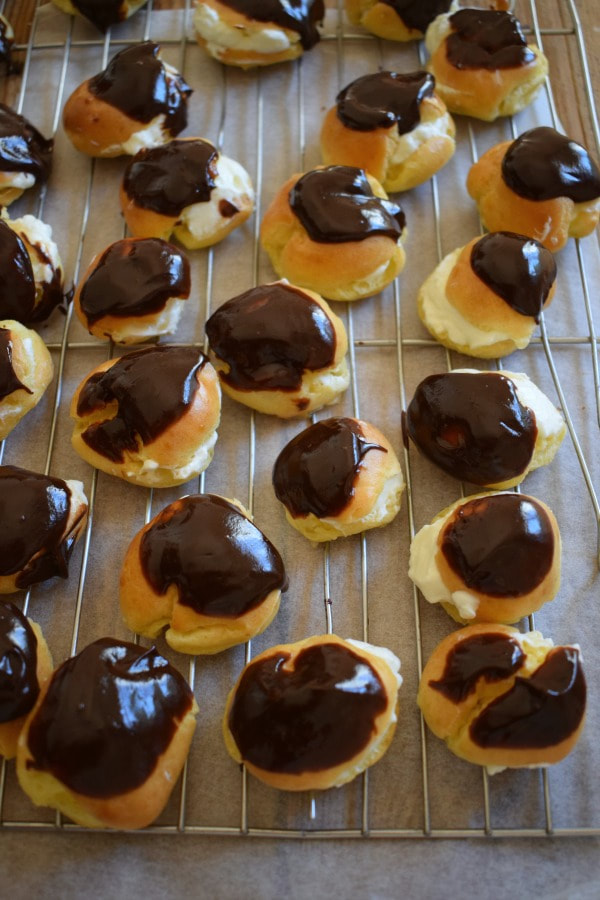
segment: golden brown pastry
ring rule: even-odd
[[[151,487],[172,487],[194,478],[207,467],[212,459],[220,416],[221,395],[217,374],[202,352],[192,347],[158,345],[128,353],[120,358],[109,360],[94,369],[77,388],[71,404],[71,415],[75,422],[72,438],[73,448],[90,464],[110,474],[136,484]]]
[[[54,4],[63,11],[71,15],[78,15],[84,17],[102,31],[106,31],[111,26],[126,20],[145,4],[148,0],[53,0]]]
[[[45,320],[64,299],[64,279],[62,265],[58,249],[52,238],[52,228],[30,214],[12,220],[3,209],[0,220],[0,318],[17,320],[25,325]]]
[[[223,390],[233,399],[261,412],[285,418],[308,415],[324,406],[334,403],[348,387],[350,377],[346,359],[348,343],[344,323],[318,294],[282,281],[259,286],[229,300],[213,313],[205,327]]]
[[[53,376],[53,365],[51,355],[41,337],[34,331],[13,320],[0,320],[0,440],[4,440],[21,419],[40,401]]]
[[[309,540],[319,542],[332,540],[388,524],[398,513],[405,484],[398,459],[391,445],[379,430],[369,423],[354,418],[329,418],[312,424],[289,442],[276,459],[273,470],[273,484],[276,496],[284,504],[287,521]]]
[[[287,579],[280,555],[268,539],[254,524],[249,514],[239,502],[211,494],[186,496],[170,504],[149,522],[134,538],[127,551],[120,579],[120,600],[122,614],[129,629],[154,639],[166,626],[166,642],[177,651],[196,654],[213,654],[248,640],[260,633],[270,624],[279,609],[281,592],[287,590]]]
[[[582,238],[594,230],[600,217],[600,170],[584,147],[549,127],[543,126],[526,131],[515,140],[497,144],[489,150],[471,167],[467,179],[467,190],[477,204],[482,220],[489,231],[507,230],[516,231],[536,239],[553,252],[562,249],[569,237]]]
[[[473,240],[445,257],[419,289],[418,310],[420,319],[433,336],[446,347],[478,358],[495,358],[507,355],[528,345],[541,313],[551,301],[555,290],[557,268],[552,254],[536,240],[510,232],[495,232]]]
[[[45,139],[39,131],[25,118],[4,103],[0,103],[0,206],[7,206],[19,197],[24,191],[47,181],[51,171],[52,157],[54,143],[52,139]]]
[[[424,669],[419,687],[418,702],[428,726],[460,758],[493,769],[546,766],[562,760],[573,748],[583,728],[586,703],[586,685],[578,646],[556,646],[537,631],[523,634],[508,625],[476,624],[456,631],[443,640],[433,652]]]
[[[557,521],[548,506],[536,498],[519,493],[500,492],[474,495],[458,501],[438,514],[431,523],[420,529],[411,542],[409,576],[429,603],[440,603],[451,617],[461,623],[514,623],[536,611],[557,594],[560,584],[561,558],[561,541]]]
[[[360,25],[381,38],[405,42],[422,38],[428,26],[436,16],[447,11],[450,7],[457,4],[451,0],[345,0],[344,4],[348,17],[353,24]]]
[[[315,169],[302,175],[294,175],[280,188],[266,212],[261,227],[261,242],[279,276],[334,300],[356,300],[376,294],[389,284],[403,268],[405,259],[402,239],[405,235],[405,216],[400,206],[390,200],[378,181],[362,169],[344,166],[330,166]]]
[[[35,805],[53,807],[80,825],[88,827],[130,829],[145,827],[157,817],[164,807],[184,764],[195,728],[198,708],[191,690],[184,678],[155,650],[110,638],[101,638],[58,667],[41,693],[21,733],[18,746],[17,773],[20,785]]]
[[[334,635],[319,635],[291,644],[272,647],[255,658],[246,666],[228,697],[223,726],[226,748],[236,762],[244,764],[250,773],[272,787],[291,791],[320,789],[341,786],[378,761],[388,748],[396,728],[398,690],[402,680],[399,674],[400,662],[390,650],[357,641],[343,640]]]

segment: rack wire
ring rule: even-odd
[[[406,576],[407,545],[417,529],[456,497],[456,490],[405,447],[402,460],[407,482],[404,510],[392,527],[317,550],[287,530],[268,485],[274,448],[280,448],[301,426],[273,422],[227,403],[215,461],[198,481],[175,494],[121,485],[77,460],[68,445],[68,406],[73,386],[108,354],[120,352],[89,338],[67,308],[63,321],[55,314],[43,335],[55,358],[54,393],[0,446],[0,460],[83,480],[91,503],[87,530],[73,557],[68,583],[36,587],[25,595],[22,609],[42,623],[58,662],[101,634],[121,630],[115,601],[120,561],[133,534],[176,495],[198,489],[245,496],[245,504],[292,565],[289,604],[265,635],[212,661],[189,659],[159,648],[184,671],[205,708],[182,780],[164,814],[143,833],[292,838],[472,838],[600,835],[593,771],[597,754],[591,737],[562,765],[556,778],[546,770],[509,772],[500,783],[453,758],[428,735],[416,708],[402,712],[401,729],[385,759],[351,785],[325,794],[286,795],[271,791],[240,773],[227,757],[218,735],[223,698],[243,664],[260,648],[319,632],[345,631],[363,640],[387,644],[403,658],[402,706],[409,708],[426,653],[451,625],[425,604]],[[28,39],[16,48],[23,58],[22,77],[9,83],[9,101],[26,116],[43,79],[55,87],[52,109],[47,107],[48,83],[36,108],[64,155],[60,171],[36,201],[26,197],[19,209],[62,224],[55,236],[75,284],[92,252],[125,233],[111,195],[124,163],[79,159],[60,131],[60,115],[66,96],[82,80],[103,68],[117,49],[138,39],[159,39],[166,54],[203,97],[193,125],[229,154],[251,165],[257,197],[256,213],[241,239],[192,256],[194,285],[204,299],[175,335],[175,343],[204,345],[203,323],[217,304],[252,285],[272,278],[258,241],[262,210],[285,176],[317,164],[317,122],[341,86],[371,66],[410,70],[425,61],[423,48],[394,48],[346,24],[341,4],[329,11],[322,45],[281,72],[232,72],[205,58],[188,34],[192,0],[170,3],[171,13],[151,1],[133,20],[101,37],[85,24],[49,10],[38,0]],[[499,126],[459,125],[459,138],[468,153],[406,199],[408,219],[420,228],[414,274],[403,273],[379,301],[344,305],[352,377],[344,413],[371,419],[400,447],[400,414],[416,381],[437,367],[456,368],[461,359],[424,336],[414,314],[414,289],[447,252],[472,237],[476,222],[457,192],[459,177],[487,146],[531,126],[528,113]],[[568,426],[571,457],[553,473],[536,475],[536,492],[561,507],[564,544],[577,544],[578,560],[561,601],[570,618],[577,611],[583,641],[592,620],[590,609],[577,610],[577,591],[598,592],[600,509],[596,488],[600,475],[592,449],[600,422],[600,381],[591,285],[600,272],[599,241],[593,237],[568,249],[563,291],[574,308],[543,316],[539,335],[517,359],[554,389]],[[575,46],[596,150],[600,156],[600,136],[584,42],[575,3],[566,2],[570,24],[560,28],[542,25],[535,1],[517,9],[541,46],[559,40]],[[0,772],[0,829],[80,831],[60,816],[33,809],[18,791],[13,764],[3,763]],[[539,616],[559,640],[563,613],[545,608]],[[560,128],[550,83],[546,95],[548,121]],[[597,649],[584,647],[592,673],[600,666]],[[586,401],[566,402],[575,382]],[[328,101],[316,90],[327,73]],[[589,732],[598,724],[598,710],[593,707]],[[9,18],[16,1],[0,3]],[[533,616],[522,627],[535,628]]]

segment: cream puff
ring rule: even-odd
[[[38,186],[47,181],[51,171],[52,157],[54,143],[52,139],[47,139],[26,119],[4,103],[0,103],[0,205],[7,206],[19,197],[26,190],[34,186]]]
[[[21,419],[40,401],[53,376],[53,365],[50,353],[41,337],[34,331],[13,320],[0,320],[0,440],[4,440]]]
[[[403,42],[421,39],[424,35],[428,26],[436,16],[447,11],[451,6],[456,5],[456,0],[405,0],[345,0],[344,5],[348,17],[353,24],[360,25],[379,37]]]
[[[148,0],[53,0],[54,4],[63,11],[71,15],[77,15],[85,18],[97,27],[100,31],[105,31],[111,26],[126,20],[145,4]]]

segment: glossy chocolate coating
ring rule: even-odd
[[[361,131],[370,131],[380,128],[391,128],[396,123],[399,134],[404,134],[412,130],[420,121],[420,105],[424,98],[432,96],[435,83],[433,76],[424,71],[402,74],[388,70],[360,77],[345,87],[337,96],[337,116],[349,128]]]
[[[221,380],[237,390],[254,391],[270,390],[295,391],[301,389],[303,372],[323,369],[333,364],[337,343],[335,330],[324,310],[304,292],[291,286],[278,283],[259,286],[229,300],[210,317],[206,324],[206,331],[212,352],[229,366],[229,371],[220,373]]]
[[[192,708],[193,696],[186,681],[154,648],[148,649],[111,638],[104,638],[94,642],[59,667],[54,674],[47,692],[30,725],[28,737],[28,748],[32,758],[26,762],[27,767],[50,773],[68,788],[87,797],[110,798],[130,791],[142,785],[153,772],[158,759],[171,743],[180,721]]]
[[[345,647],[332,643],[324,643],[303,649],[297,654],[292,672],[285,669],[285,664],[291,658],[289,653],[281,652],[249,664],[241,676],[229,714],[228,725],[243,760],[266,771],[293,774],[322,771],[345,763],[364,750],[375,732],[376,717],[385,711],[388,700],[384,686],[376,672],[364,657]]]
[[[36,289],[34,275],[31,260],[23,241],[4,221],[0,219],[0,318],[14,319],[23,323],[31,322],[34,313],[36,294]]]
[[[287,580],[282,560],[277,550],[260,530],[230,502],[216,495],[205,494],[185,497],[174,502],[162,512],[143,535],[140,544],[140,563],[145,576],[155,593],[163,596],[171,585],[176,584],[179,604],[190,607],[200,615],[230,618],[237,618],[258,607],[272,591],[287,589]]]
[[[491,70],[520,67],[532,63],[535,59],[535,54],[527,47],[527,43],[519,22],[512,14],[501,10],[472,9],[461,9],[450,16],[449,23],[452,29],[446,40],[446,52],[448,61],[458,69],[484,69]]]
[[[450,7],[452,0],[381,0],[382,3],[393,8],[399,17],[408,28],[419,31],[424,33],[429,25],[437,15],[447,12]]]
[[[185,348],[158,345],[127,354],[115,362],[108,370],[93,374],[86,380],[80,391],[77,404],[77,416],[84,416],[96,412],[116,400],[119,408],[113,418],[91,424],[82,434],[82,439],[96,452],[116,463],[123,463],[125,450],[136,454],[140,440],[144,446],[155,440],[184,415],[191,406],[198,388],[197,374],[207,362],[205,355],[193,347]]]
[[[517,677],[512,688],[489,704],[470,725],[470,736],[475,743],[484,748],[498,747],[517,750],[521,749],[554,747],[570,737],[579,727],[585,713],[586,699],[586,683],[581,664],[579,651],[573,647],[556,647],[550,650],[544,662],[529,678]]]
[[[358,420],[347,418],[330,418],[313,424],[300,433],[287,444],[276,459],[273,470],[273,483],[276,496],[294,517],[306,517],[311,513],[320,518],[338,516],[350,502],[354,494],[355,484],[365,455],[371,451],[387,453],[384,447],[366,440]]]
[[[37,639],[28,620],[18,608],[11,603],[1,602],[0,607],[0,723],[10,722],[28,713],[35,703],[39,693],[39,686],[37,676]]]
[[[249,19],[267,23],[273,23],[280,27],[298,33],[303,50],[307,50],[314,46],[319,40],[319,35],[316,25],[324,19],[325,12],[323,0],[219,0],[223,5],[245,16]]]
[[[453,477],[479,485],[498,484],[516,477],[525,471],[532,457],[537,434],[537,428],[534,411],[519,402],[514,382],[503,375],[490,372],[452,372],[429,376],[420,383],[407,409],[406,426],[409,436],[424,455]]]
[[[0,401],[14,392],[21,389],[30,394],[34,393],[27,386],[23,384],[17,376],[14,369],[12,359],[12,352],[13,344],[10,330],[0,326]]]
[[[75,540],[72,534],[65,536],[71,501],[71,491],[63,480],[12,466],[0,466],[0,575],[6,576],[21,572],[16,579],[17,588],[28,588],[33,584],[55,576],[66,578],[68,574],[68,562]]]
[[[40,133],[29,121],[5,104],[0,102],[0,172],[20,172],[33,175],[37,182],[46,182],[50,173],[53,148],[53,140],[44,138]]]
[[[79,296],[79,304],[90,326],[107,316],[122,318],[148,315],[162,311],[168,300],[174,298],[188,298],[190,291],[190,267],[187,258],[174,246],[158,238],[133,239],[127,238],[111,244],[103,253],[82,287]]]
[[[330,166],[310,171],[302,176],[291,189],[289,195],[290,206],[313,241],[324,243],[338,243],[364,240],[375,235],[384,235],[397,242],[406,224],[405,216],[399,204],[375,196],[363,169],[345,166]]]
[[[460,506],[442,531],[440,548],[451,569],[461,578],[467,588],[496,597],[517,597],[530,593],[540,584],[549,572],[554,558],[555,542],[551,523],[546,512],[533,498],[518,494],[506,493],[470,500]]]
[[[107,68],[89,81],[89,91],[103,101],[118,109],[130,118],[145,124],[150,122],[159,115],[165,115],[165,127],[172,137],[180,133],[187,125],[187,100],[192,91],[179,73],[168,76],[164,64],[158,57],[160,46],[150,40],[121,50],[110,62]]]
[[[126,0],[71,0],[72,4],[79,12],[99,29],[104,31],[112,25],[124,21],[127,17],[127,7]]]
[[[533,201],[541,201],[564,197],[571,199],[576,203],[592,201],[600,196],[600,170],[586,149],[581,145],[547,126],[542,126],[524,132],[508,148],[501,165],[502,178],[508,187],[520,196]]]
[[[536,240],[510,232],[498,232],[484,235],[471,249],[471,265],[474,272],[492,291],[503,299],[513,309],[520,314],[533,317],[537,322],[556,277],[557,267],[552,253]]]
[[[525,655],[517,640],[504,633],[499,632],[486,634],[477,634],[456,643],[448,653],[444,670],[440,680],[429,680],[429,686],[443,695],[457,705],[467,699],[476,689],[477,683],[482,679],[489,683],[501,681],[513,675],[525,663]]]
[[[138,152],[125,171],[123,185],[126,194],[139,207],[150,210],[165,216],[178,216],[186,207],[199,202],[208,202],[215,184],[218,154],[213,145],[201,139],[185,140],[179,139],[162,146]]]

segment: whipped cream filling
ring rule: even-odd
[[[223,217],[219,209],[220,201],[223,200],[239,208],[241,197],[254,199],[254,193],[248,173],[237,161],[219,154],[217,165],[218,172],[215,181],[215,186],[211,192],[209,202],[196,203],[184,209],[180,217],[180,221],[196,239],[200,240],[212,236],[221,229],[223,222]]]
[[[429,122],[422,122],[409,132],[402,135],[398,134],[396,126],[392,126],[394,131],[391,136],[393,140],[393,149],[389,161],[391,165],[399,165],[421,148],[423,144],[434,138],[447,136],[450,130],[450,118],[447,113]]]
[[[223,51],[231,50],[264,54],[276,54],[286,51],[294,41],[290,33],[272,26],[266,26],[251,30],[246,28],[230,25],[222,19],[216,11],[204,3],[199,3],[195,11],[193,20],[195,29],[206,44],[207,49],[211,55],[218,57]],[[296,35],[296,42],[300,38]]]

